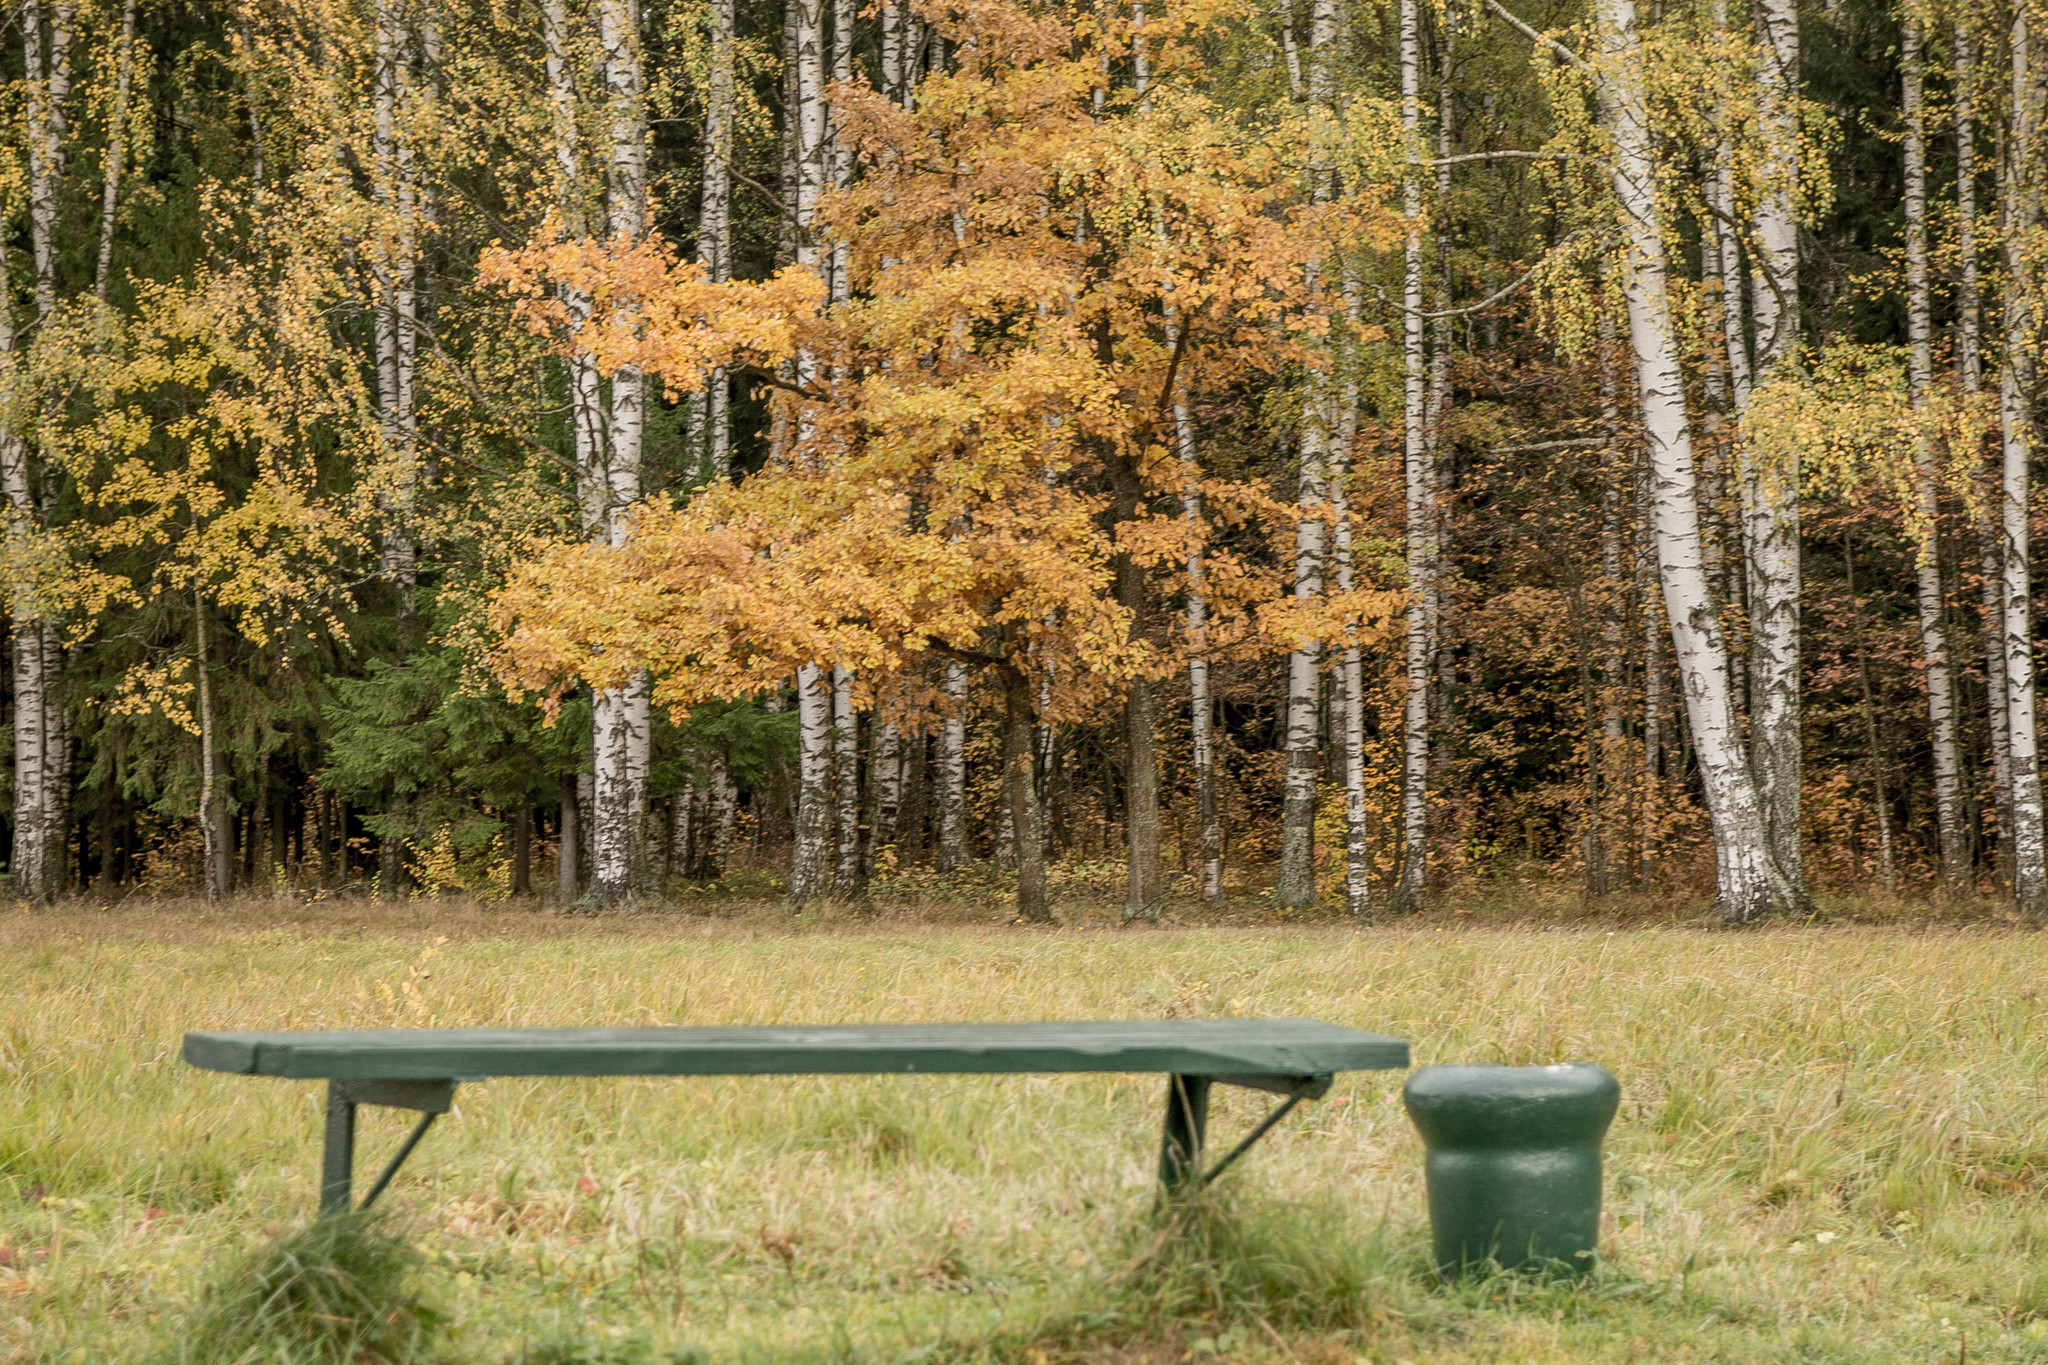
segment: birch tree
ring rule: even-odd
[[[117,48],[115,89],[108,119],[107,141],[103,153],[103,170],[99,236],[94,275],[94,294],[102,304],[108,301],[115,233],[119,210],[121,185],[131,140],[130,99],[135,65],[137,0],[124,0],[122,26]]]
[[[2011,33],[2011,105],[2000,174],[2006,278],[2003,308],[2004,356],[1999,385],[2002,463],[1999,495],[2002,569],[2002,631],[2005,661],[2006,737],[2011,788],[2013,896],[2020,913],[2035,922],[2048,917],[2048,872],[2044,872],[2042,792],[2038,762],[2034,660],[2032,643],[2029,503],[2036,375],[2033,352],[2038,339],[2034,250],[2040,205],[2038,147],[2041,83],[2031,61],[2031,5],[2021,0],[2014,9]]]
[[[1276,903],[1284,907],[1305,907],[1315,903],[1314,830],[1320,772],[1321,650],[1315,642],[1301,642],[1289,653],[1285,725],[1286,766]],[[1302,509],[1294,533],[1293,593],[1305,602],[1323,592],[1331,414],[1327,364],[1311,365],[1303,386],[1296,500]],[[1314,0],[1309,41],[1307,92],[1313,136],[1334,140],[1334,67],[1340,16],[1337,0]],[[1310,172],[1311,199],[1325,203],[1335,194],[1335,171],[1320,161]],[[1317,259],[1306,265],[1311,291],[1319,287],[1325,263]]]
[[[11,873],[15,895],[30,901],[50,901],[64,888],[72,747],[61,679],[65,655],[63,638],[46,585],[38,581],[38,543],[46,530],[57,492],[57,472],[32,460],[32,432],[18,428],[0,432],[0,494],[6,498],[9,525],[10,609],[13,624],[15,825]],[[28,146],[28,212],[36,325],[48,326],[57,311],[62,202],[68,191],[73,51],[76,34],[73,6],[60,0],[45,13],[43,0],[26,0],[20,11],[26,60],[25,124]],[[0,341],[0,354],[15,358],[22,340],[10,310]],[[18,424],[27,404],[11,404]]]
[[[1913,409],[1923,420],[1913,439],[1914,528],[1917,535],[1916,584],[1921,652],[1932,741],[1937,823],[1943,882],[1951,890],[1961,889],[1967,876],[1962,827],[1960,765],[1939,548],[1938,475],[1934,442],[1925,427],[1932,382],[1932,303],[1928,258],[1925,113],[1922,15],[1910,8],[1904,18],[1901,47],[1909,393]]]
[[[714,283],[732,278],[732,203],[735,120],[735,0],[713,0],[708,12],[711,42],[710,67],[705,95],[704,158],[696,257]],[[709,372],[702,394],[691,398],[691,448],[701,459],[700,483],[727,478],[731,472],[730,378],[722,367]]]
[[[1346,912],[1354,921],[1367,922],[1373,918],[1371,891],[1372,861],[1364,754],[1366,705],[1364,655],[1356,620],[1348,621],[1338,671],[1338,699],[1345,801],[1344,887]],[[1356,340],[1359,311],[1357,282],[1347,279],[1346,340],[1349,346],[1338,425],[1332,450],[1331,504],[1335,576],[1339,594],[1349,597],[1358,587],[1348,486],[1352,452],[1357,440],[1360,394]]]
[[[1982,389],[1981,285],[1977,223],[1977,131],[1975,111],[1978,91],[1977,37],[1973,17],[1958,17],[1952,33],[1954,135],[1956,162],[1956,245],[1958,264],[1954,358],[1965,403],[1973,403]],[[1996,868],[2010,888],[2014,828],[2010,762],[2004,633],[2001,472],[1995,466],[1972,519],[1980,574],[1980,608],[1985,665],[1987,728],[1992,764],[1992,795],[1998,838]]]
[[[604,907],[631,900],[644,845],[651,744],[649,679],[638,671],[619,684],[596,692],[593,702],[592,896]],[[605,104],[607,233],[615,251],[640,241],[647,228],[646,110],[635,0],[595,0]],[[631,538],[631,507],[641,496],[645,397],[641,370],[630,362],[611,371],[603,432],[601,486],[592,492],[601,511],[589,531],[592,539],[616,547]],[[628,315],[612,325],[632,330],[636,321]]]
[[[814,234],[813,225],[827,170],[827,109],[825,101],[824,0],[788,0],[786,15],[789,105],[785,115],[787,130],[785,178],[789,186],[793,262],[827,281],[830,263]],[[832,799],[834,694],[829,665],[813,661],[798,668],[799,776],[797,827],[788,897],[798,905],[827,893],[834,877],[832,829],[835,813]],[[817,376],[817,357],[803,350],[795,358],[793,372],[798,386],[809,385]],[[797,440],[802,445],[808,417],[799,414]]]
[[[1424,316],[1420,100],[1421,58],[1417,0],[1402,0],[1399,17],[1401,117],[1408,158],[1402,197],[1408,222],[1403,248],[1403,459],[1405,475],[1406,553],[1411,598],[1406,639],[1402,789],[1404,839],[1396,909],[1411,913],[1419,908],[1426,873],[1430,679],[1434,661],[1433,600],[1433,536],[1435,495],[1430,456],[1429,372]]]
[[[1751,697],[1750,756],[1772,861],[1794,894],[1795,907],[1804,903],[1800,814],[1802,777],[1800,603],[1801,592],[1799,471],[1795,462],[1769,458],[1744,443],[1742,480],[1748,589]],[[1752,308],[1757,344],[1755,385],[1798,382],[1800,334],[1798,196],[1800,171],[1799,156],[1800,32],[1795,0],[1758,0],[1755,11],[1759,34],[1756,64],[1759,182],[1753,215]]]
[[[1729,696],[1725,635],[1701,562],[1697,482],[1688,412],[1669,295],[1664,215],[1655,195],[1658,180],[1633,0],[1601,0],[1598,12],[1602,60],[1597,75],[1603,125],[1610,139],[1612,180],[1624,250],[1622,281],[1650,470],[1651,508],[1663,595],[1690,728],[1714,828],[1719,911],[1725,919],[1741,923],[1797,905],[1797,890],[1775,864]]]

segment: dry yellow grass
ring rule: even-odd
[[[184,1029],[1299,1015],[1407,1036],[1419,1061],[1603,1061],[1623,1080],[1625,1102],[1610,1143],[1607,1263],[1589,1287],[1433,1286],[1422,1268],[1421,1158],[1390,1075],[1355,1076],[1289,1121],[1230,1177],[1234,1207],[1280,1247],[1294,1228],[1305,1264],[1335,1245],[1358,1280],[1356,1309],[1278,1330],[1259,1315],[1201,1301],[1148,1315],[1145,1278],[1119,1280],[1149,1203],[1161,1083],[1149,1077],[501,1081],[467,1087],[389,1195],[432,1259],[431,1288],[454,1317],[447,1360],[512,1362],[542,1343],[581,1343],[555,1360],[626,1361],[691,1342],[717,1360],[1248,1359],[1341,1362],[2048,1360],[2048,1115],[2041,937],[2003,930],[1789,929],[1730,935],[1685,928],[1039,930],[665,916],[579,921],[431,903],[387,912],[245,905],[229,911],[38,912],[0,915],[8,1003],[0,1043],[0,1362],[142,1359],[174,1336],[212,1266],[304,1217],[314,1201],[320,1093],[314,1085],[197,1073],[177,1058]],[[371,1110],[360,1164],[376,1163],[405,1118]],[[1256,1117],[1261,1096],[1221,1096],[1218,1136]]]

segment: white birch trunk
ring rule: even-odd
[[[1289,655],[1285,731],[1285,768],[1280,859],[1275,900],[1281,907],[1304,908],[1315,903],[1314,827],[1320,771],[1321,649],[1315,642],[1302,642]],[[1306,380],[1301,424],[1297,500],[1302,509],[1296,528],[1293,595],[1304,600],[1322,593],[1325,567],[1329,448],[1329,377],[1324,369],[1312,368]],[[1320,122],[1330,117],[1338,10],[1335,0],[1314,0],[1311,18],[1308,95]],[[1318,164],[1311,172],[1311,194],[1320,202],[1334,193],[1332,170]],[[1312,298],[1317,290],[1322,262],[1310,261],[1306,269]]]
[[[99,238],[94,279],[95,295],[101,303],[106,302],[110,283],[113,247],[121,184],[127,156],[129,104],[132,81],[138,0],[124,0],[121,37],[119,41],[115,91],[105,149]]]
[[[1403,184],[1403,207],[1408,223],[1404,244],[1403,301],[1404,412],[1403,419],[1407,564],[1410,590],[1405,657],[1406,690],[1403,743],[1403,844],[1396,909],[1407,914],[1419,909],[1427,872],[1427,819],[1430,681],[1434,654],[1431,602],[1434,491],[1429,458],[1428,385],[1423,283],[1419,17],[1416,0],[1402,0],[1399,19],[1401,114],[1409,161]]]
[[[785,183],[790,186],[792,220],[791,250],[795,264],[816,272],[829,284],[829,264],[813,234],[812,225],[827,170],[827,113],[823,95],[825,75],[823,0],[788,0],[785,15],[785,37],[789,67]],[[799,903],[826,894],[832,877],[831,838],[832,700],[821,665],[813,663],[799,671],[801,777],[798,794],[798,837],[792,852],[791,899]],[[809,460],[809,417],[799,412],[793,425],[797,458]],[[817,376],[817,357],[801,351],[794,362],[797,382],[807,384]],[[809,707],[819,712],[814,725]]]
[[[67,716],[61,695],[62,643],[26,565],[35,562],[31,544],[44,530],[56,489],[51,470],[39,481],[32,466],[33,439],[27,430],[0,428],[0,490],[7,502],[9,544],[21,557],[8,594],[15,639],[15,843],[11,871],[15,896],[33,902],[51,901],[62,889],[68,864],[66,828],[70,777]],[[56,307],[56,260],[61,232],[60,214],[67,178],[73,8],[67,3],[51,7],[46,54],[41,0],[28,0],[21,9],[26,57],[26,128],[29,157],[28,208],[37,323],[48,323]],[[19,363],[20,342],[9,303],[0,303],[0,355],[10,371]]]
[[[1293,0],[1280,0],[1277,6],[1282,50],[1290,93],[1298,100],[1304,96],[1303,66],[1293,18]]]
[[[1738,413],[1747,408],[1751,383],[1751,365],[1745,335],[1742,306],[1743,292],[1738,286],[1742,262],[1738,234],[1733,141],[1728,128],[1730,113],[1724,108],[1716,111],[1720,131],[1716,139],[1714,165],[1706,189],[1711,231],[1718,252],[1724,345],[1733,402]],[[1726,0],[1712,0],[1712,21],[1716,34],[1725,37],[1727,29]]]
[[[195,594],[195,667],[199,728],[201,783],[197,814],[202,840],[202,877],[208,902],[217,902],[229,894],[226,859],[219,843],[222,831],[215,817],[217,791],[215,741],[205,603],[202,596]]]
[[[1370,887],[1372,867],[1364,763],[1364,687],[1362,649],[1355,636],[1345,642],[1338,670],[1338,695],[1345,801],[1345,865],[1344,880],[1346,913],[1356,922],[1369,922],[1373,916]],[[1357,430],[1360,392],[1355,344],[1358,315],[1358,285],[1347,278],[1347,360],[1338,426],[1332,448],[1330,494],[1332,512],[1336,586],[1340,593],[1350,593],[1356,587],[1352,523],[1348,503],[1348,478]]]
[[[1223,890],[1223,836],[1217,792],[1217,759],[1207,643],[1207,611],[1204,558],[1200,543],[1203,516],[1192,409],[1184,392],[1174,402],[1173,415],[1177,452],[1185,470],[1181,511],[1189,527],[1190,545],[1186,560],[1187,592],[1185,610],[1190,652],[1188,671],[1190,691],[1191,759],[1199,828],[1200,893],[1205,904],[1220,900]]]
[[[1927,431],[1916,432],[1914,452],[1915,529],[1919,540],[1916,568],[1920,639],[1932,739],[1937,821],[1944,885],[1951,890],[1961,889],[1967,874],[1961,805],[1960,762],[1953,696],[1953,681],[1944,622],[1944,592],[1939,558],[1937,453]],[[1932,302],[1929,282],[1921,20],[1910,11],[1904,16],[1902,41],[1907,297],[1910,399],[1916,415],[1927,412],[1932,378]]]
[[[21,9],[26,53],[26,127],[29,157],[28,207],[37,317],[46,319],[56,306],[56,259],[63,191],[68,175],[68,103],[71,81],[72,7],[64,2],[51,7],[47,58],[43,34],[42,0],[26,0]]]
[[[1612,176],[1626,248],[1623,282],[1652,479],[1651,500],[1663,592],[1695,746],[1715,833],[1719,907],[1724,919],[1741,922],[1793,906],[1794,890],[1771,860],[1760,809],[1729,700],[1724,636],[1701,563],[1696,481],[1688,416],[1667,285],[1667,264],[1661,215],[1651,190],[1657,181],[1635,34],[1634,0],[1601,0],[1599,8],[1603,61],[1602,114],[1613,142]]]
[[[1952,96],[1957,177],[1957,241],[1958,271],[1956,361],[1964,393],[1974,395],[1981,390],[1980,262],[1977,235],[1977,137],[1974,114],[1977,72],[1977,51],[1972,19],[1959,18],[1954,27]]]
[[[910,0],[881,0],[879,7],[879,70],[882,92],[892,103],[903,106],[907,73],[910,61]]]
[[[731,278],[732,226],[732,158],[734,139],[735,95],[734,41],[736,20],[735,0],[714,0],[710,7],[711,64],[706,94],[705,143],[697,259],[711,281],[724,282]],[[708,485],[731,477],[729,377],[722,365],[707,371],[703,392],[691,399],[693,422],[691,449],[701,460],[699,482]]]
[[[860,821],[861,805],[858,715],[853,704],[851,671],[836,665],[832,672],[833,729],[832,742],[834,761],[837,854],[833,892],[842,899],[858,895],[863,877]]]
[[[1801,831],[1800,475],[1795,456],[1763,453],[1746,445],[1744,486],[1750,618],[1751,759],[1773,862],[1803,902]],[[1795,200],[1799,171],[1797,112],[1800,42],[1795,0],[1759,0],[1756,16],[1762,34],[1757,66],[1758,120],[1761,145],[1760,189],[1753,220],[1758,252],[1753,262],[1753,303],[1758,349],[1756,383],[1797,382],[1800,327],[1798,237]]]
[[[2005,161],[2001,168],[2007,278],[2004,317],[2006,355],[2000,383],[2002,458],[2000,494],[2003,570],[2002,630],[2005,656],[2006,720],[2012,815],[2012,887],[2016,908],[2031,922],[2048,918],[2048,874],[2044,874],[2042,791],[2038,764],[2034,662],[2032,645],[2029,504],[2037,330],[2032,236],[2039,224],[2039,194],[2033,141],[2038,134],[2039,85],[2031,64],[2029,11],[2024,3],[2016,9],[2012,32],[2011,120]]]
[[[724,876],[735,823],[737,790],[731,779],[724,753],[718,753],[711,758],[704,832],[708,842],[703,855],[701,873],[706,879],[717,880]]]
[[[872,741],[875,783],[875,814],[870,846],[877,849],[894,845],[898,842],[904,783],[903,741],[901,732],[894,723],[877,723]]]
[[[594,774],[592,824],[592,891],[600,906],[608,907],[631,900],[646,846],[647,781],[651,760],[651,680],[641,671],[619,687],[602,690],[594,699]],[[647,214],[646,122],[643,78],[634,0],[597,0],[598,26],[607,101],[607,230],[613,243],[636,242],[645,233]],[[630,538],[630,508],[641,496],[645,396],[643,376],[635,366],[621,366],[611,375],[602,476],[603,514],[592,538],[617,548]],[[631,318],[615,325],[632,327]]]
[[[949,660],[945,665],[944,686],[949,705],[939,733],[936,803],[937,866],[942,870],[958,870],[968,862],[965,832],[965,719],[968,689],[965,666]]]
[[[831,724],[832,696],[823,671],[815,665],[805,665],[797,671],[797,690],[799,721],[799,789],[789,899],[798,906],[827,896],[831,883]]]
[[[589,231],[578,131],[574,54],[569,42],[565,0],[543,0],[541,12],[557,183],[556,194],[566,233],[575,238]],[[593,535],[604,522],[608,484],[604,476],[606,434],[600,384],[594,361],[587,352],[572,353],[565,363],[575,463],[579,472],[579,495],[585,532]],[[564,287],[557,294],[574,324],[590,317],[591,300],[580,291]]]
[[[791,114],[795,129],[794,255],[796,263],[825,275],[828,267],[810,227],[826,180],[828,165],[828,115],[823,93],[825,78],[823,0],[789,0],[794,19],[794,105]]]
[[[1973,109],[1977,75],[1977,49],[1972,17],[1958,18],[1953,33],[1953,106],[1956,164],[1958,285],[1955,359],[1963,393],[1972,399],[1981,392],[1981,294],[1977,231],[1977,135]],[[2001,551],[2000,474],[1994,470],[1974,524],[1981,576],[1980,599],[1986,671],[1987,726],[1992,756],[1993,803],[1998,839],[1996,867],[2008,889],[2011,881],[2012,825],[2011,784],[2003,627],[2003,557]]]
[[[417,577],[417,550],[412,526],[417,478],[416,422],[414,396],[417,351],[415,217],[417,201],[411,150],[401,123],[406,118],[414,47],[396,0],[380,0],[375,9],[376,51],[373,86],[372,195],[381,215],[373,256],[379,416],[387,483],[380,499],[384,522],[381,551],[383,573],[400,594],[400,613],[407,613]]]
[[[1637,890],[1648,889],[1655,875],[1664,792],[1664,719],[1668,705],[1662,647],[1668,637],[1656,602],[1657,560],[1648,461],[1639,455],[1636,462],[1635,497],[1638,528],[1635,547],[1635,579],[1643,595],[1641,610],[1643,692],[1644,703],[1642,749],[1643,794],[1639,809],[1639,835],[1635,879]]]
[[[696,874],[698,860],[694,844],[702,838],[699,820],[705,801],[705,784],[703,779],[692,773],[685,786],[672,797],[668,872],[672,877],[690,878]]]

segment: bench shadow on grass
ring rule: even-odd
[[[1277,1202],[1213,1190],[1159,1207],[1129,1226],[1103,1263],[1110,1269],[1075,1299],[1049,1306],[1036,1320],[1011,1323],[979,1341],[951,1343],[933,1354],[936,1360],[1119,1361],[1223,1361],[1242,1356],[1293,1358],[1303,1339],[1369,1336],[1404,1316],[1400,1306],[1417,1293],[1422,1265],[1420,1242],[1363,1223],[1340,1207]]]
[[[972,1334],[941,1334],[908,1352],[873,1357],[940,1365],[992,1362],[1082,1362],[1123,1365],[1265,1358],[1297,1362],[1353,1359],[1352,1350],[1368,1342],[1415,1344],[1491,1311],[1572,1319],[1651,1288],[1619,1278],[1502,1272],[1490,1265],[1449,1281],[1435,1276],[1421,1231],[1391,1232],[1336,1205],[1289,1203],[1213,1190],[1133,1218],[1103,1258],[1104,1273],[1022,1316]],[[228,1264],[157,1358],[157,1365],[413,1365],[450,1359],[449,1322],[423,1285],[424,1260],[402,1227],[384,1215],[356,1213],[314,1221]],[[697,1347],[663,1351],[641,1336],[607,1342],[572,1331],[520,1343],[506,1365],[709,1365],[714,1357]],[[867,1361],[842,1330],[817,1359]],[[759,1358],[743,1346],[737,1358]]]
[[[1125,1234],[1122,1258],[1085,1298],[975,1342],[950,1343],[932,1353],[932,1361],[1078,1362],[1082,1365],[1213,1365],[1245,1358],[1302,1364],[1354,1360],[1362,1349],[1425,1360],[1441,1344],[1469,1335],[1482,1319],[1527,1315],[1564,1324],[1647,1308],[1669,1292],[1602,1265],[1581,1276],[1556,1265],[1504,1270],[1490,1260],[1456,1276],[1439,1276],[1429,1252],[1427,1231],[1369,1223],[1338,1205],[1298,1204],[1214,1191],[1156,1211]]]

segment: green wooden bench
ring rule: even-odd
[[[1340,1071],[1407,1068],[1408,1044],[1398,1039],[1307,1020],[1172,1020],[1143,1022],[837,1026],[411,1030],[344,1032],[196,1032],[185,1035],[183,1055],[191,1065],[220,1072],[328,1081],[320,1208],[323,1213],[348,1209],[352,1202],[356,1108],[366,1104],[414,1110],[422,1116],[361,1201],[366,1208],[382,1193],[438,1115],[449,1111],[457,1084],[507,1076],[627,1076],[1156,1072],[1169,1076],[1159,1175],[1168,1192],[1206,1185],[1304,1099],[1321,1097]],[[1220,1083],[1283,1095],[1282,1102],[1211,1169],[1202,1170],[1210,1088]]]

